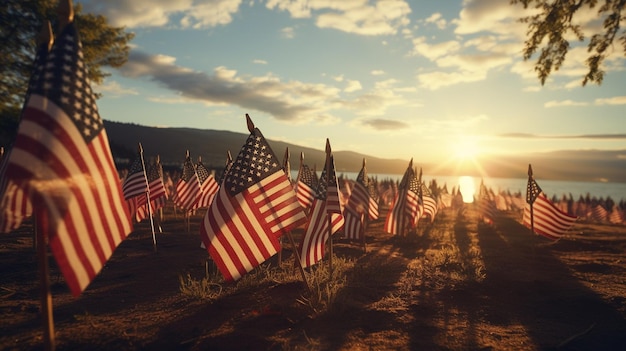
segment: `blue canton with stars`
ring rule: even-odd
[[[225,188],[231,196],[238,194],[252,185],[257,183],[268,176],[282,170],[281,164],[258,128],[256,128],[249,136],[236,159],[235,159],[226,176],[224,184]]]
[[[33,79],[30,93],[44,96],[55,103],[69,116],[87,144],[96,137],[103,128],[103,122],[99,115],[95,99],[88,80],[86,68],[83,61],[82,46],[79,40],[74,23],[69,23],[55,41],[53,46],[46,59],[46,63],[42,65],[42,70],[34,73],[38,76]]]

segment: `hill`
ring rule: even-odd
[[[564,150],[560,151],[512,156],[486,156],[464,164],[445,165],[424,163],[420,161],[420,154],[415,155],[414,164],[424,170],[424,174],[434,176],[454,176],[467,175],[479,177],[521,178],[527,177],[528,164],[532,164],[536,173],[541,179],[606,182],[626,182],[626,150]],[[194,161],[200,156],[207,167],[219,169],[224,166],[228,151],[235,157],[249,134],[226,131],[185,128],[160,128],[108,121],[104,121],[114,157],[120,165],[128,163],[135,157],[138,143],[142,143],[146,159],[159,155],[165,167],[180,167],[188,149]],[[367,168],[370,173],[387,174],[402,174],[407,166],[409,159],[384,159],[349,151],[333,151],[337,172],[356,172],[360,170],[363,158],[367,160]],[[325,156],[324,150],[305,147],[280,141],[267,140],[281,160],[287,147],[289,149],[292,168],[298,167],[300,154],[304,153],[304,162],[310,166],[315,166],[319,170],[323,167]]]

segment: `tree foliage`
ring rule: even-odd
[[[5,135],[12,135],[11,128],[16,129],[20,111],[23,104],[29,78],[31,74],[36,47],[36,40],[45,21],[49,20],[52,24],[52,28],[56,31],[57,25],[57,9],[58,1],[50,0],[3,0],[0,5],[0,64],[0,125],[3,129],[0,142],[6,143]],[[109,25],[105,16],[81,13],[83,8],[79,4],[74,7],[75,15],[75,20],[83,46],[83,53],[90,80],[96,83],[101,83],[108,74],[103,70],[103,66],[114,67],[120,67],[127,61],[129,50],[128,42],[133,38],[133,33],[127,33],[123,27],[113,27]]]
[[[602,29],[597,32],[592,33],[587,46],[588,56],[585,63],[588,70],[582,81],[583,87],[589,82],[601,84],[604,77],[603,62],[615,42],[621,45],[621,49],[626,55],[626,30],[621,29],[621,24],[626,18],[622,12],[626,5],[626,0],[511,0],[512,4],[521,4],[526,8],[534,8],[538,10],[537,14],[525,17],[520,20],[528,25],[527,37],[525,44],[523,58],[528,61],[541,47],[541,51],[535,65],[535,69],[542,85],[553,71],[557,71],[563,63],[570,48],[570,43],[566,38],[572,35],[580,41],[586,40],[581,26],[572,22],[573,15],[582,10],[597,11],[597,16],[602,22]]]

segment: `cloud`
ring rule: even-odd
[[[435,44],[427,44],[426,39],[424,36],[413,39],[413,48],[412,55],[420,55],[425,57],[432,61],[445,56],[449,54],[457,52],[461,48],[461,44],[458,41],[454,40],[442,42]]]
[[[569,100],[558,101],[554,100],[546,102],[543,107],[550,108],[554,107],[573,106],[588,106],[589,104],[585,102],[578,102],[574,101],[567,99]]]
[[[431,23],[436,25],[438,29],[443,30],[446,28],[447,20],[443,19],[441,14],[439,13],[434,13],[424,21],[427,23]]]
[[[436,90],[443,87],[459,84],[484,80],[486,77],[486,72],[449,72],[437,71],[428,73],[418,74],[417,78],[421,87],[431,90]]]
[[[341,98],[342,90],[332,85],[303,83],[298,81],[284,81],[271,74],[260,76],[246,76],[226,67],[218,67],[210,74],[177,65],[174,57],[163,55],[151,55],[134,49],[129,56],[129,60],[120,70],[123,76],[148,79],[177,94],[179,98],[159,98],[162,102],[175,103],[182,101],[193,101],[213,106],[220,105],[234,105],[245,109],[263,112],[281,121],[291,123],[318,123],[322,124],[337,123],[339,119],[332,112],[339,109],[350,110],[359,115],[383,115],[390,106],[402,105],[408,103],[395,87],[396,80],[388,80],[377,82],[371,90],[350,99]],[[344,92],[354,92],[363,89],[359,81],[340,78],[345,85]]]
[[[373,70],[369,73],[374,76],[384,75],[385,73],[385,71],[381,70]]]
[[[317,0],[303,1],[281,0],[269,0],[266,4],[267,9],[275,9],[288,12],[292,18],[315,18],[315,24],[320,28],[328,28],[355,34],[368,36],[394,34],[398,32],[401,27],[408,25],[410,21],[408,15],[412,12],[409,4],[403,0],[395,0],[379,1],[374,5],[370,5],[369,1],[362,0],[356,1],[337,1]]]
[[[265,60],[257,59],[254,59],[253,62],[255,64],[266,65],[269,63]]]
[[[527,133],[504,133],[497,136],[504,138],[543,139],[588,139],[592,140],[603,139],[617,140],[626,139],[626,134],[594,134],[572,135],[538,135]]]
[[[395,120],[377,118],[375,119],[364,119],[360,121],[360,124],[366,127],[373,129],[377,131],[390,131],[410,129],[411,125],[407,123]]]
[[[292,27],[286,27],[281,29],[281,35],[286,38],[291,39],[293,39],[295,36],[295,29]]]
[[[141,27],[160,27],[168,25],[177,24],[182,27],[198,29],[207,28],[228,24],[232,21],[232,15],[238,12],[242,0],[181,0],[177,1],[165,0],[137,1],[117,0],[109,0],[105,1],[88,1],[82,4],[86,12],[104,14],[112,26],[125,26],[130,28]],[[173,18],[180,18],[179,23],[172,23]]]
[[[596,105],[625,105],[626,103],[626,96],[616,96],[618,97],[604,98],[599,98],[594,101],[595,106]]]
[[[125,95],[138,95],[138,93],[135,89],[123,88],[118,82],[106,80],[104,84],[98,85],[93,85],[95,93],[101,93],[109,97],[119,97]]]
[[[349,93],[350,92],[359,91],[357,90],[362,90],[362,86],[360,82],[356,80],[347,80],[347,85],[345,89],[344,87],[344,91]]]

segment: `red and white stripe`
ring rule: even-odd
[[[201,239],[227,282],[239,279],[244,274],[250,271],[276,253],[280,247],[278,238],[285,232],[301,224],[306,218],[297,200],[290,182],[282,170],[267,177],[234,196],[230,196],[225,188],[221,187],[206,213],[200,228]]]
[[[563,212],[556,207],[546,196],[542,191],[537,197],[532,206],[533,212],[533,226],[534,232],[553,240],[557,240],[561,238],[577,220],[577,217]],[[523,220],[523,224],[529,228],[531,227],[530,204],[527,203],[524,209]]]

